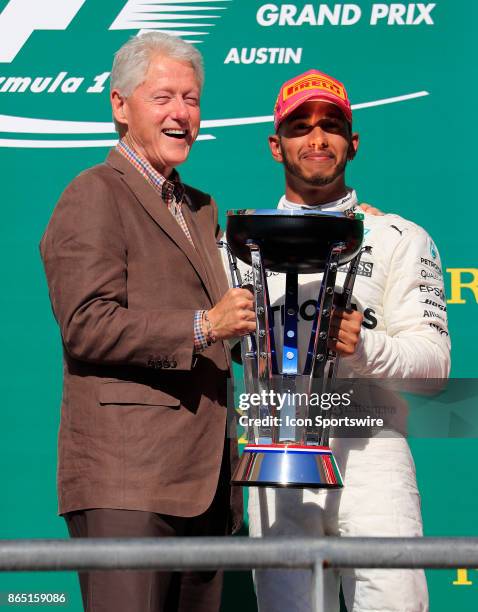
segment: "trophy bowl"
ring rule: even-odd
[[[287,273],[316,273],[323,272],[333,243],[344,242],[346,247],[340,255],[339,265],[347,263],[359,253],[363,238],[363,224],[359,217],[349,216],[343,213],[300,210],[296,211],[259,209],[228,210],[226,236],[230,248],[239,259],[250,265],[251,261],[250,251],[247,245],[251,240],[260,246],[264,267],[272,272]]]

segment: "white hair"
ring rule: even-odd
[[[158,54],[176,60],[190,63],[192,67],[201,91],[204,83],[204,69],[202,56],[194,46],[177,37],[155,31],[151,31],[130,39],[115,54],[110,80],[110,91],[118,90],[121,95],[127,98],[144,81],[152,58]],[[120,125],[115,121],[116,130],[120,131]]]

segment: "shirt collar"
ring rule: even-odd
[[[299,204],[288,201],[284,195],[279,201],[278,208],[281,209],[298,210],[296,209],[312,210],[329,211],[349,213],[355,212],[358,205],[358,200],[356,192],[352,189],[348,189],[346,195],[337,200],[322,204],[314,205]]]
[[[168,180],[160,173],[143,157],[136,152],[123,137],[116,146],[116,150],[128,160],[158,192],[167,205],[175,201],[177,205],[181,205],[184,195],[184,186],[181,181],[178,173],[174,168]]]

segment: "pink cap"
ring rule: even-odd
[[[294,110],[304,103],[310,100],[318,100],[328,102],[334,104],[339,107],[350,124],[352,121],[352,112],[350,102],[345,88],[341,82],[319,71],[312,69],[284,83],[280,89],[274,110],[274,123],[276,131],[283,120]]]

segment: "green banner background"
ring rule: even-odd
[[[314,66],[333,75],[346,83],[353,105],[423,92],[428,94],[404,101],[356,109],[354,123],[361,136],[360,152],[348,170],[348,183],[356,188],[360,199],[410,219],[427,228],[438,246],[446,274],[447,291],[458,302],[459,281],[475,283],[460,292],[462,303],[450,303],[448,310],[453,349],[453,376],[476,378],[478,329],[475,323],[478,283],[475,232],[478,216],[472,182],[477,129],[474,114],[477,90],[475,74],[477,4],[460,0],[438,0],[428,13],[433,24],[388,25],[386,17],[370,25],[373,2],[357,1],[362,18],[354,25],[259,25],[256,14],[267,3],[254,0],[193,4],[183,1],[176,6],[209,7],[218,18],[201,20],[216,25],[184,28],[208,33],[194,36],[205,59],[207,79],[202,104],[203,120],[270,117],[280,83]],[[104,160],[112,131],[55,134],[51,125],[19,127],[11,117],[96,123],[111,121],[107,89],[99,93],[86,93],[95,76],[110,70],[113,53],[129,36],[138,34],[138,24],[126,24],[124,29],[109,29],[122,11],[135,3],[124,0],[80,0],[63,29],[48,29],[55,15],[51,2],[34,2],[7,23],[5,15],[21,2],[0,0],[0,53],[4,50],[7,30],[23,31],[36,6],[41,4],[45,22],[29,35],[13,59],[0,62],[0,109],[0,157],[3,221],[0,228],[3,252],[1,318],[1,385],[0,470],[1,477],[0,538],[66,537],[65,525],[56,515],[55,464],[62,372],[59,334],[51,312],[37,245],[58,197],[69,181],[83,169]],[[204,128],[201,133],[215,138],[197,143],[181,174],[186,181],[213,194],[219,204],[223,221],[226,208],[274,207],[283,189],[282,169],[271,160],[266,140],[273,126],[265,120],[254,124]],[[478,497],[474,466],[478,447],[476,439],[412,439],[422,501],[426,535],[477,535]],[[432,611],[441,612],[452,608],[464,612],[476,609],[478,574],[470,569],[467,584],[455,585],[456,571],[429,572]],[[79,593],[74,574],[4,574],[0,576],[0,591],[70,592],[69,610],[80,610]],[[8,77],[55,77],[61,72],[84,81],[69,83],[70,92],[16,92],[6,85]],[[224,63],[235,48],[249,56],[251,48],[302,49],[300,63]],[[255,604],[248,575],[228,576],[224,610],[255,610]],[[312,17],[324,3],[296,1],[297,14]],[[405,4],[404,8],[419,17],[418,5]],[[96,146],[71,146],[77,140],[87,140]]]

